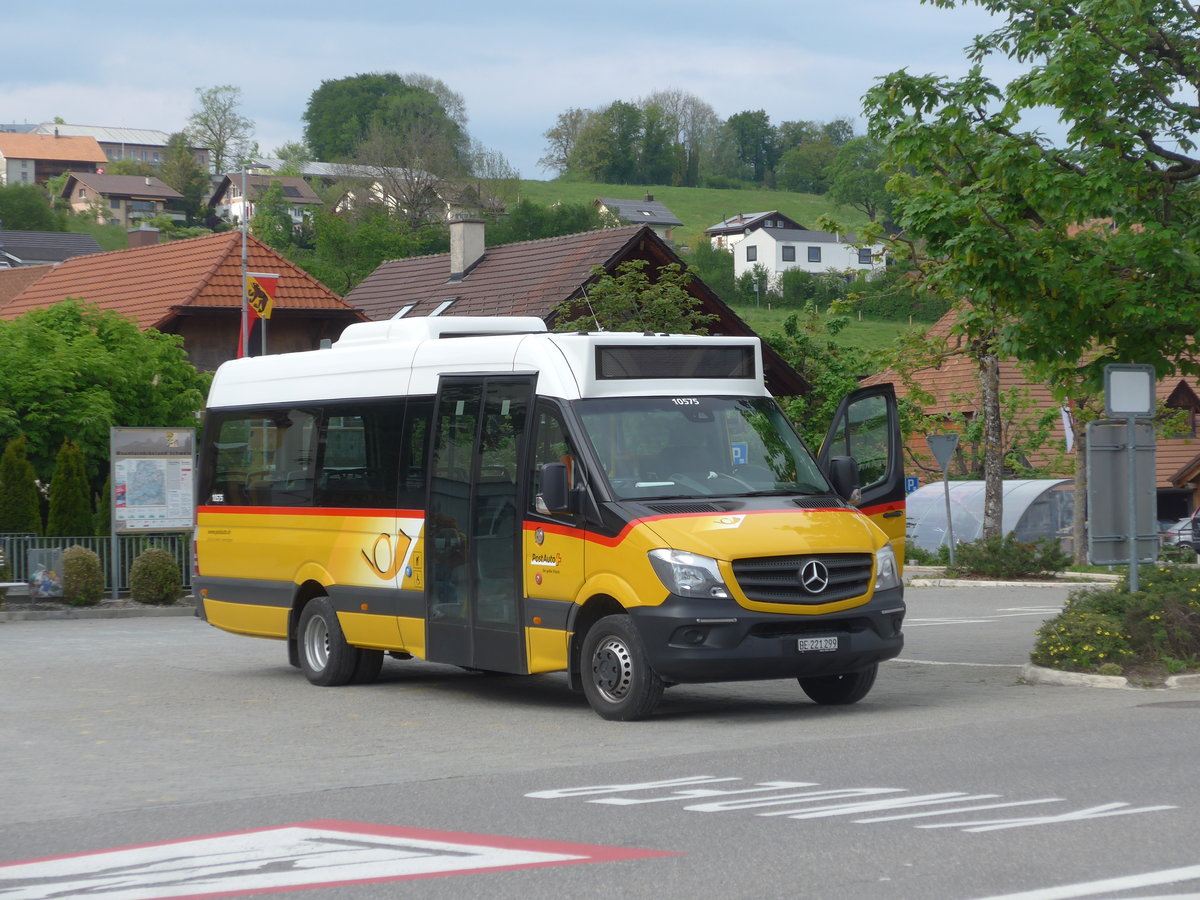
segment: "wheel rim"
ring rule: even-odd
[[[614,637],[606,637],[597,647],[592,658],[592,674],[593,682],[601,696],[609,702],[619,702],[628,696],[631,688],[633,675],[633,657],[627,645],[622,641]]]
[[[330,645],[328,628],[326,623],[320,615],[313,617],[309,622],[305,632],[304,641],[305,655],[310,667],[314,671],[323,671],[328,663],[330,651]]]

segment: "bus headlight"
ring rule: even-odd
[[[709,557],[671,549],[651,550],[648,555],[653,569],[664,585],[671,593],[686,597],[729,598],[729,593],[720,574],[716,560]]]
[[[892,547],[889,543],[876,552],[874,591],[900,587],[902,582],[896,558]]]

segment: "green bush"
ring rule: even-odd
[[[1200,569],[1188,566],[1143,566],[1139,571],[1139,590],[1131,593],[1126,579],[1112,588],[1090,587],[1073,592],[1062,612],[1039,629],[1031,661],[1045,667],[1075,671],[1104,671],[1109,674],[1121,674],[1112,667],[1142,666],[1173,672],[1200,667]]]
[[[1001,579],[1045,576],[1064,571],[1071,561],[1055,542],[1043,539],[1032,542],[1020,541],[1011,533],[1002,537],[984,538],[973,542],[957,544],[955,548],[955,564],[948,569],[953,575],[974,575]]]
[[[86,471],[86,461],[77,444],[66,438],[57,454],[49,491],[49,511],[46,529],[47,536],[90,536],[94,530],[93,513],[90,500],[91,493]]]
[[[135,601],[146,604],[171,604],[182,596],[182,579],[179,567],[173,555],[167,551],[159,548],[150,548],[139,554],[132,564],[130,571],[130,582],[131,596]]]
[[[100,603],[104,595],[104,578],[103,567],[99,557],[94,551],[78,545],[74,545],[63,551],[63,600],[71,606],[92,606]]]

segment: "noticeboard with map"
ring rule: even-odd
[[[114,533],[190,529],[194,523],[194,467],[195,429],[113,428],[110,433],[112,467],[113,513]]]

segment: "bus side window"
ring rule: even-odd
[[[539,404],[533,445],[532,492],[529,505],[531,511],[546,514],[545,509],[538,506],[541,489],[541,477],[543,466],[548,463],[561,463],[567,466],[569,488],[574,489],[582,485],[582,474],[578,461],[578,455],[562,423],[559,412],[546,404]]]
[[[215,425],[215,458],[207,501],[229,505],[278,506],[307,506],[311,504],[315,458],[316,416],[311,410],[290,409],[219,417]]]
[[[341,403],[325,407],[322,430],[320,470],[318,474],[316,505],[331,508],[390,509],[395,506],[397,495],[397,460],[400,450],[404,410],[404,400],[390,399]]]

